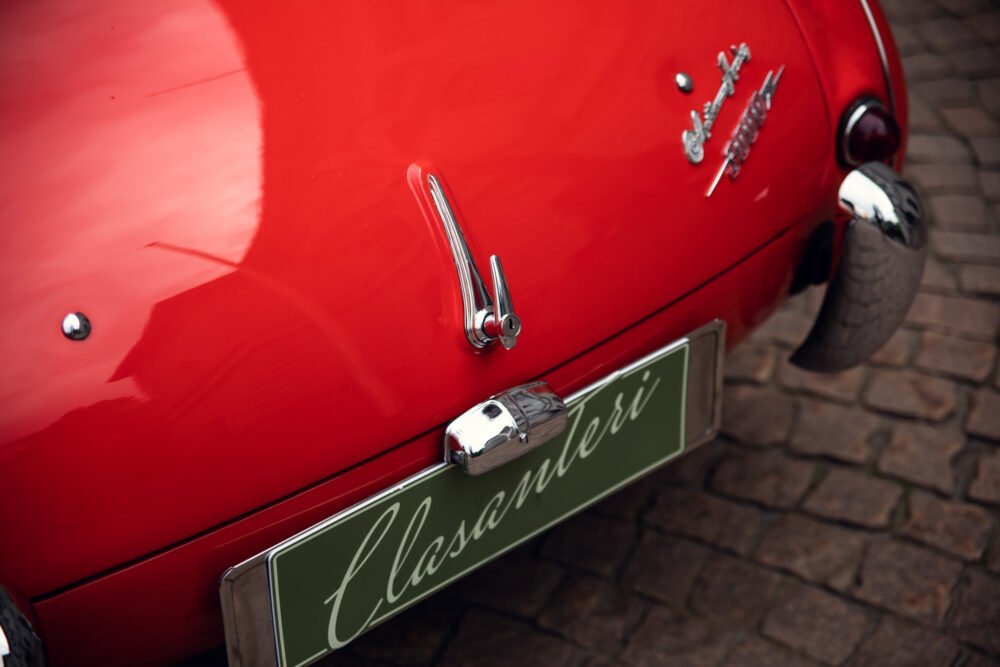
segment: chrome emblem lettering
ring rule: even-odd
[[[739,72],[744,63],[750,60],[751,56],[748,46],[744,42],[738,47],[734,45],[729,48],[734,58],[730,64],[724,52],[720,52],[717,59],[718,65],[722,72],[722,83],[713,100],[704,104],[704,117],[700,116],[697,111],[691,111],[692,129],[682,132],[682,141],[687,159],[693,164],[699,164],[704,159],[704,144],[711,136],[711,129],[726,98],[732,96],[735,90],[734,85],[739,78]]]
[[[728,170],[730,178],[736,178],[741,171],[744,162],[750,153],[751,145],[757,140],[759,133],[765,122],[772,103],[773,96],[784,70],[784,65],[777,72],[769,71],[760,89],[754,92],[738,124],[734,135],[724,150],[725,159],[705,196],[710,197],[720,181],[723,174]]]

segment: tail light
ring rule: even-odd
[[[850,108],[846,114],[842,132],[841,157],[848,166],[855,166],[872,161],[885,162],[891,159],[899,149],[901,142],[901,131],[898,123],[878,100],[867,99],[859,102]]]

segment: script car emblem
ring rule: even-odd
[[[784,65],[775,74],[773,70],[769,71],[760,89],[754,92],[737,126],[736,132],[724,150],[726,158],[715,177],[705,197],[710,197],[727,169],[731,178],[736,178],[741,171],[743,163],[749,155],[751,144],[755,142],[770,110],[774,93],[784,71]]]
[[[748,46],[743,42],[738,48],[734,45],[730,47],[733,57],[732,64],[728,61],[724,51],[718,54],[718,64],[722,72],[722,83],[714,99],[704,105],[704,119],[695,111],[691,111],[692,129],[682,132],[682,140],[686,156],[692,164],[699,164],[704,158],[704,142],[711,137],[711,129],[726,98],[734,94],[734,85],[739,77],[739,72],[744,63],[750,60],[751,56]]]

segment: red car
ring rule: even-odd
[[[86,4],[40,0],[6,3],[2,10],[0,306],[6,323],[0,332],[0,656],[9,664],[128,665],[171,662],[226,642],[232,665],[305,665],[522,541],[710,438],[718,428],[723,353],[763,322],[790,293],[831,280],[821,315],[794,360],[812,371],[835,371],[862,362],[893,333],[912,299],[922,270],[925,236],[918,199],[899,173],[908,114],[900,64],[885,18],[873,0],[716,2],[497,2],[457,3],[105,1]]]

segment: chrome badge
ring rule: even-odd
[[[751,56],[748,46],[744,42],[738,47],[734,45],[729,48],[734,58],[730,64],[724,52],[720,52],[717,59],[718,65],[722,72],[722,83],[713,100],[704,104],[704,117],[696,111],[691,111],[692,129],[682,132],[682,141],[687,159],[693,164],[699,164],[704,159],[704,144],[711,136],[711,129],[726,98],[732,96],[735,90],[734,84],[739,78],[739,72],[744,63],[750,60]]]
[[[773,96],[784,70],[784,65],[777,72],[769,71],[759,90],[754,91],[731,139],[724,151],[725,159],[705,196],[710,197],[720,181],[723,174],[728,170],[730,177],[735,178],[739,175],[753,143],[757,140],[759,133],[765,122],[772,103]]]

